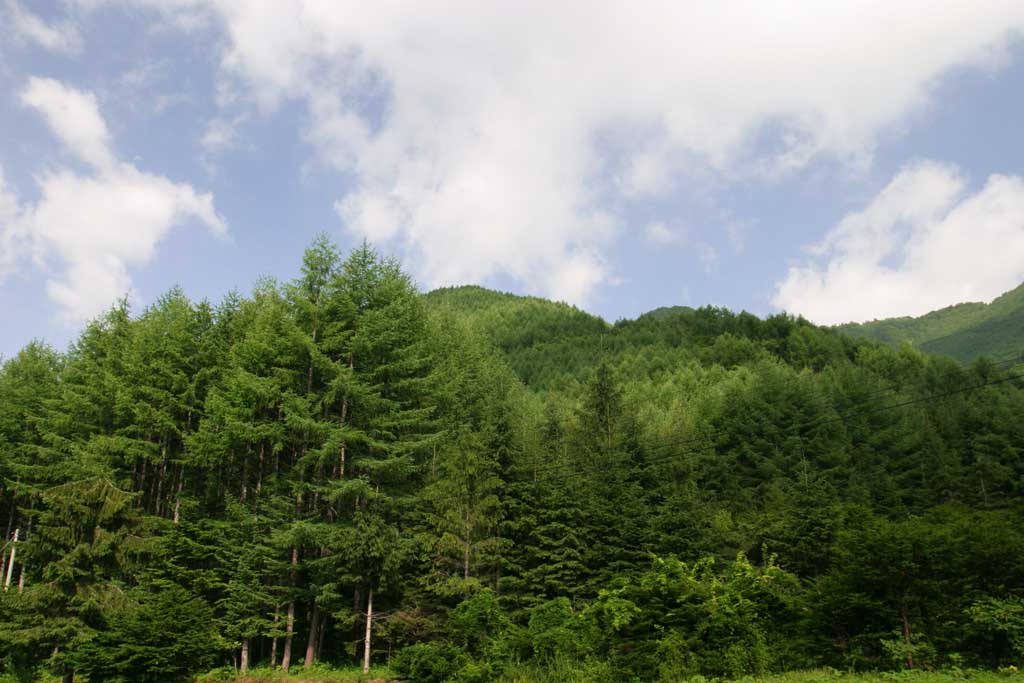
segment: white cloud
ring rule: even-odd
[[[0,235],[11,236],[10,245],[21,246],[5,256],[9,264],[31,252],[38,261],[58,260],[64,272],[46,282],[49,295],[61,308],[62,317],[71,323],[92,317],[130,289],[129,268],[145,264],[153,258],[157,246],[173,227],[194,219],[218,234],[225,234],[226,226],[214,209],[212,195],[197,193],[192,186],[142,171],[116,159],[110,147],[110,136],[93,96],[48,79],[31,79],[20,97],[25,104],[38,110],[70,152],[92,167],[88,175],[65,168],[47,171],[36,177],[41,197],[33,204],[19,207],[13,199],[7,201],[15,207],[4,212],[3,196],[0,192]]]
[[[358,235],[388,239],[407,250],[408,262],[428,284],[485,278],[500,271],[557,298],[582,297],[606,275],[600,259],[619,226],[611,214],[624,201],[667,193],[696,166],[725,178],[793,173],[822,157],[863,166],[869,162],[878,135],[924,105],[941,75],[954,66],[992,66],[1024,24],[1024,4],[1016,0],[874,3],[766,3],[762,0],[725,3],[523,2],[514,6],[458,0],[439,11],[433,3],[335,2],[254,3],[237,0],[142,1],[177,20],[210,12],[227,34],[221,74],[266,111],[287,100],[303,102],[310,113],[306,136],[324,159],[357,179],[359,187],[337,205],[348,229]],[[592,266],[578,268],[581,253]]]
[[[218,173],[219,160],[226,152],[244,147],[251,148],[252,143],[243,139],[240,134],[240,130],[249,117],[247,113],[243,113],[231,117],[219,116],[208,121],[200,142],[202,149],[200,160],[208,174],[214,175]]]
[[[218,118],[210,121],[207,126],[200,143],[207,152],[215,153],[231,147],[237,141],[237,132],[232,121]]]
[[[15,32],[20,38],[34,42],[44,48],[56,52],[76,54],[82,50],[82,38],[75,25],[69,21],[65,21],[52,25],[45,22],[37,16],[21,7],[16,0],[7,0],[7,15]]]
[[[216,117],[208,122],[200,143],[207,155],[216,155],[240,145],[239,128],[248,120],[248,115],[244,113],[231,117]]]
[[[20,209],[16,195],[7,186],[2,167],[0,169],[0,281],[9,275],[14,269],[20,254],[25,251],[23,232],[18,220]]]
[[[778,283],[773,304],[822,324],[921,314],[961,301],[988,301],[1024,281],[1024,179],[1016,176],[992,175],[982,189],[971,195],[965,179],[954,166],[925,161],[904,170],[863,210],[847,215],[820,243],[811,247],[812,258],[808,263],[790,268],[785,279]]]
[[[99,112],[97,101],[93,94],[72,89],[53,79],[32,77],[21,94],[22,103],[38,110],[46,119],[53,132],[58,136],[72,154],[99,170],[107,170],[114,166],[114,157],[110,148],[111,140],[106,124]]]
[[[623,193],[626,197],[633,198],[663,195],[671,189],[673,182],[673,160],[666,147],[656,149],[640,150],[629,156],[620,184]]]
[[[667,245],[679,242],[683,237],[679,230],[670,229],[663,221],[656,221],[649,223],[645,229],[645,235],[647,240],[657,245]]]

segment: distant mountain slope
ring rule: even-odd
[[[601,318],[564,303],[528,296],[521,296],[471,285],[436,289],[423,295],[429,306],[436,308],[447,308],[470,319],[477,328],[485,332],[499,348],[507,352],[562,338],[572,338],[606,332],[611,326]]]
[[[567,304],[534,297],[499,292],[476,286],[460,286],[434,290],[425,294],[424,299],[432,310],[453,314],[467,320],[473,328],[485,335],[504,355],[519,377],[530,386],[549,388],[563,386],[574,377],[584,376],[595,360],[594,350],[612,328],[605,320]]]
[[[719,307],[692,308],[681,306],[658,308],[632,320],[621,320],[613,324],[567,304],[498,292],[475,286],[436,289],[424,295],[427,306],[438,313],[460,317],[499,348],[520,379],[534,389],[558,390],[588,379],[592,371],[602,362],[612,363],[623,377],[653,376],[690,363],[718,364],[729,367],[759,358],[775,357],[798,366],[820,367],[829,359],[849,356],[855,341],[835,331],[781,314],[763,320],[747,312],[735,313]]]
[[[695,309],[688,306],[670,306],[666,307],[661,307],[653,309],[641,315],[640,317],[658,320],[663,320],[671,318],[675,316],[692,314]]]
[[[969,362],[981,356],[1000,358],[1024,351],[1024,284],[988,303],[963,303],[938,310],[916,318],[906,317],[877,320],[866,323],[840,325],[836,329],[852,336],[871,339],[895,345],[906,342],[927,352],[950,356],[962,362]]]

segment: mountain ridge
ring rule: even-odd
[[[874,320],[862,323],[851,323],[835,326],[836,330],[853,337],[865,338],[893,345],[908,343],[925,352],[948,356],[966,363],[983,356],[998,357],[1020,352],[1024,338],[1024,283],[989,302],[967,302],[956,304],[915,317],[908,316]]]

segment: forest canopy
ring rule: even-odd
[[[249,294],[195,302],[175,288],[139,312],[122,301],[90,323],[66,353],[34,341],[0,366],[0,522],[6,531],[0,568],[0,680],[31,680],[42,670],[70,681],[186,681],[211,666],[307,668],[316,663],[384,663],[414,681],[508,681],[522,667],[578,671],[588,681],[681,681],[695,676],[730,677],[820,666],[861,669],[1006,666],[1024,661],[1024,369],[1018,356],[982,357],[966,367],[949,358],[845,335],[784,314],[763,318],[713,307],[665,309],[614,325],[565,304],[464,286],[421,294],[397,263],[364,244],[347,255],[322,236],[308,247],[294,281],[260,280]]]

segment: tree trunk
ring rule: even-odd
[[[343,442],[340,446],[339,471],[339,479],[344,479],[345,477],[346,444]],[[347,415],[347,398],[343,396],[339,423],[342,428],[345,426]]]
[[[184,471],[184,466],[180,464],[179,468],[178,481],[173,516],[173,522],[176,526],[180,520],[180,514],[181,494],[183,489]]]
[[[464,580],[468,581],[470,574],[471,533],[470,528],[469,511],[468,504],[463,516],[463,524],[465,537],[464,552]],[[466,588],[468,591],[468,583]]]
[[[0,583],[2,583],[3,579],[6,575],[7,559],[7,554],[5,549],[0,552]],[[3,538],[5,544],[11,536],[9,528],[8,531]]]
[[[273,669],[276,667],[277,661],[278,635],[274,635],[272,638],[270,661],[270,668]],[[275,605],[273,628],[276,633],[280,620],[280,605]]]
[[[320,619],[318,606],[314,599],[310,612],[310,625],[304,663],[304,668],[310,668],[314,662],[315,657],[319,623]]]
[[[160,475],[158,466],[153,462],[153,473],[152,482],[149,489],[149,505],[143,508],[148,511],[148,510],[152,509],[152,514],[158,515],[159,505],[159,501],[157,497],[158,485],[160,482]]]
[[[248,467],[249,463],[249,454],[251,450],[251,445],[247,447],[245,455],[243,456],[241,474],[241,480],[239,498],[241,503],[246,503],[247,491]]]
[[[373,591],[372,587],[368,591],[368,597],[366,619],[366,624],[364,646],[363,669],[363,673],[368,674],[370,666],[372,628],[373,608]]]
[[[286,673],[290,666],[295,616],[295,607],[294,596],[290,596],[287,611],[286,632],[284,649],[282,659],[282,668]],[[291,550],[290,565],[290,583],[293,590],[295,586],[299,554],[299,550],[298,546],[292,546]],[[295,518],[297,519],[301,513],[301,491],[297,495],[295,505]]]
[[[292,643],[295,618],[295,606],[294,599],[290,599],[288,603],[286,622],[286,632],[281,667],[283,671],[287,672],[290,666]],[[293,557],[295,557],[297,550],[293,548]]]
[[[222,498],[225,494],[224,475],[224,463],[222,458],[217,469],[217,479],[218,487],[217,485],[218,495],[217,493],[218,498]]]
[[[7,567],[6,576],[4,582],[4,590],[7,591],[11,583],[16,556],[16,550],[20,529],[15,529],[15,530],[11,546],[10,558]]]
[[[148,462],[145,457],[142,457],[139,471],[138,490],[139,495],[136,500],[138,508],[145,510],[147,509],[145,500],[146,496],[147,478],[147,468]]]
[[[154,508],[154,515],[161,516],[163,505],[162,495],[163,497],[164,480],[166,475],[167,455],[167,451],[166,442],[162,447],[162,460],[156,488]]]
[[[327,614],[321,616],[321,622],[318,631],[318,635],[315,652],[315,658],[317,661],[321,660],[321,653],[323,644],[325,639],[325,635],[327,628]]]
[[[247,674],[249,666],[250,642],[249,638],[243,638],[241,646],[240,668],[239,669],[241,674]]]
[[[14,495],[12,495],[10,508],[4,539],[9,539],[10,537],[17,513],[16,500]]]
[[[261,443],[259,451],[258,462],[258,474],[255,493],[258,498],[262,490],[262,480],[264,472],[265,456],[265,444]]]
[[[901,603],[901,611],[902,631],[904,642],[907,647],[907,654],[906,663],[908,668],[914,668],[914,663],[912,651],[910,650],[911,642],[911,628],[907,608],[905,603]]]
[[[23,592],[25,580],[25,571],[26,569],[24,561],[20,565],[19,571],[18,588],[19,595]],[[27,540],[31,537],[32,532],[33,518],[29,517],[26,534],[22,538],[23,542]],[[34,502],[32,507],[34,508]]]

